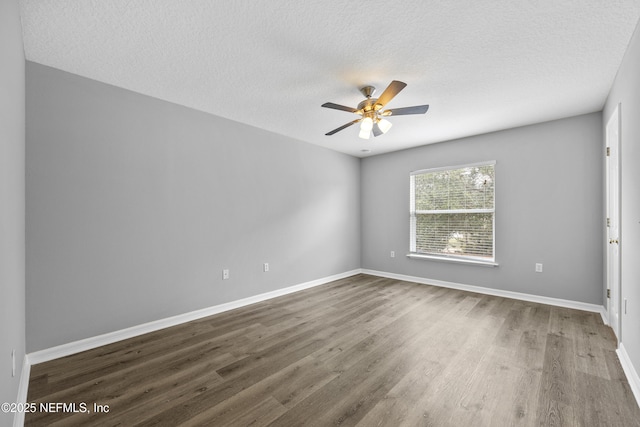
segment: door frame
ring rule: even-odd
[[[621,342],[622,335],[621,290],[621,248],[620,181],[621,114],[620,115],[621,105],[617,104],[607,121],[605,129],[605,143],[607,151],[605,173],[605,201],[607,222],[605,236],[606,265],[607,311],[609,323],[615,333],[617,342]],[[612,161],[616,162],[612,171]]]

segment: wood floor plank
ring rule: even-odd
[[[257,402],[267,399],[272,399],[278,402],[279,406],[285,409],[278,416],[285,412],[287,408],[294,406],[328,382],[335,378],[337,374],[329,371],[311,357],[307,356],[299,361],[283,369],[214,406],[198,414],[184,423],[185,426],[206,424],[211,425],[226,425],[239,417],[247,411],[247,402]]]
[[[75,425],[79,426],[96,425],[127,426],[133,425],[150,417],[162,411],[167,405],[174,406],[191,399],[218,384],[222,383],[222,379],[212,368],[205,364],[192,366],[169,376],[152,379],[113,396],[105,395],[92,402],[88,401],[90,407],[95,403],[109,406],[109,414],[94,412],[90,414],[76,414],[58,421],[58,425]],[[51,425],[48,417],[46,423],[41,425]]]
[[[575,372],[574,361],[570,352],[572,348],[572,343],[569,337],[552,334],[548,334],[542,375],[538,395],[538,404],[537,415],[543,425],[576,425],[575,416],[576,390],[575,381]]]
[[[262,381],[277,372],[304,358],[324,344],[319,338],[307,342],[304,346],[295,348],[290,352],[273,359],[270,364],[259,364],[228,381],[209,389],[192,399],[179,405],[167,405],[164,411],[139,424],[146,426],[165,425],[169,423],[175,424],[189,419],[212,406],[232,397],[236,394],[256,383]]]
[[[269,397],[248,410],[228,423],[222,425],[237,426],[255,426],[257,427],[270,425],[272,421],[276,419],[287,410],[285,407],[272,397]],[[200,425],[204,427],[213,425],[207,420]]]
[[[497,335],[495,344],[507,348],[514,348],[520,341],[522,333],[522,326],[525,314],[522,310],[510,310],[507,314],[504,322]]]
[[[627,403],[634,400],[633,393],[627,380],[617,355],[613,349],[603,349],[603,351],[609,372],[610,382],[610,388],[615,399],[607,399],[607,402],[616,406],[629,426],[640,426],[640,408],[636,405],[631,405]]]
[[[133,349],[121,350],[105,353],[107,356],[97,356],[89,363],[85,363],[86,354],[79,353],[79,360],[71,363],[68,370],[58,368],[52,373],[47,375],[45,382],[39,382],[37,388],[30,389],[28,399],[37,400],[44,395],[51,394],[52,390],[69,389],[85,382],[90,381],[98,375],[103,376],[109,373],[138,368],[147,363],[170,354],[179,355],[184,349],[205,344],[210,348],[218,353],[224,354],[234,345],[249,340],[260,326],[256,325],[249,325],[243,328],[225,333],[217,331],[191,335],[187,334],[179,335],[172,339],[159,340],[153,341]]]
[[[32,367],[27,401],[42,404],[59,402],[109,405],[109,413],[35,412],[26,415],[26,426],[173,426],[177,425],[290,426],[467,426],[611,426],[640,427],[640,412],[615,351],[617,342],[599,314],[360,274],[341,280],[83,352]]]
[[[554,334],[561,336],[566,336],[571,337],[575,335],[577,326],[576,322],[572,321],[570,309],[554,307],[551,311],[548,332]]]
[[[546,349],[546,342],[547,334],[535,329],[529,329],[521,332],[519,341],[515,347],[514,364],[522,368],[535,370],[540,372],[543,368],[544,362],[544,357]]]
[[[496,335],[501,323],[495,318],[489,316],[482,318],[470,318],[470,323],[452,332],[459,337],[455,341],[448,336],[446,340],[440,339],[437,342],[442,355],[437,359],[441,361],[449,360],[442,373],[425,392],[424,402],[426,406],[422,408],[423,416],[433,425],[464,425],[468,418],[469,410],[474,410],[479,408],[471,408],[466,404],[464,393],[473,386],[474,379],[474,375],[489,349],[491,343]],[[469,328],[469,324],[476,324],[477,328]]]
[[[424,359],[418,361],[414,367],[402,378],[398,382],[356,425],[360,427],[385,426],[418,425],[424,420],[423,414],[415,409],[424,407],[424,392],[441,372],[444,366],[439,363]]]
[[[418,345],[426,345],[426,336],[418,337],[415,329],[405,330],[400,333],[386,335],[362,352],[362,356],[352,365],[340,372],[338,377],[298,404],[274,422],[272,426],[311,425],[338,425],[345,426],[357,424],[376,403],[412,368],[413,362],[412,354],[403,344],[414,339]],[[396,351],[388,351],[390,347]]]
[[[574,347],[574,353],[576,356],[576,369],[581,372],[592,375],[595,375],[605,379],[610,379],[605,357],[602,348],[610,348],[611,344],[607,339],[597,332],[595,325],[580,325],[576,331],[576,336],[573,341]]]
[[[142,370],[135,367],[109,373],[74,387],[63,389],[48,396],[46,400],[58,402],[71,402],[75,396],[82,396],[85,402],[90,401],[108,405],[115,408],[126,398],[126,405],[131,406],[134,400],[132,396],[134,390],[142,390],[138,399],[145,402],[152,398],[159,390],[156,384],[159,378],[163,382],[180,381],[184,382],[191,381],[203,372],[214,373],[206,383],[219,382],[223,379],[214,371],[225,364],[234,357],[227,353],[213,353],[207,342],[202,345],[186,348],[178,358],[176,354],[170,354],[166,357],[155,360]],[[146,370],[154,372],[154,376],[150,378],[146,375]],[[41,403],[44,399],[36,399],[35,403]],[[32,419],[37,420],[37,415]],[[185,375],[188,379],[184,380]]]
[[[538,397],[534,391],[539,389],[540,379],[542,374],[540,370],[523,368],[517,368],[516,376],[510,378],[507,387],[513,393],[509,396],[503,396],[502,406],[492,414],[491,419],[487,425],[492,426],[531,427],[540,425],[536,417]]]
[[[484,317],[490,315],[498,310],[502,304],[504,299],[496,296],[490,295],[483,295],[478,303],[468,315],[468,317],[475,318],[479,318]]]
[[[611,408],[607,400],[607,396],[612,394],[610,387],[610,381],[599,377],[578,371],[576,374],[576,388],[583,390],[589,390],[589,393],[576,395],[580,399],[579,406],[585,409],[582,411],[576,411],[576,416],[580,425],[591,425],[617,427],[623,427],[628,425],[622,413],[616,408]]]
[[[500,346],[492,345],[487,348],[482,357],[478,362],[475,370],[469,374],[467,387],[460,395],[458,406],[461,410],[457,410],[452,418],[457,425],[489,425],[495,416],[501,420],[509,419],[515,406],[512,399],[515,395],[518,379],[523,375],[522,369],[512,364],[512,350]]]

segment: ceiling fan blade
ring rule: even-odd
[[[378,127],[378,123],[374,123],[372,129],[374,137],[376,137],[382,135],[383,133],[379,126]]]
[[[408,85],[404,82],[393,80],[389,85],[379,97],[376,103],[382,106],[386,105],[392,99],[403,89]]]
[[[355,113],[358,111],[354,108],[345,106],[329,102],[328,102],[321,105],[322,107],[340,110]]]
[[[395,116],[402,115],[421,114],[425,114],[430,106],[428,105],[421,105],[417,106],[398,108],[394,109],[386,110],[381,114],[384,116],[392,115]]]
[[[339,127],[325,134],[327,136],[333,135],[334,134],[352,125],[361,121],[363,119],[357,119],[353,121]]]

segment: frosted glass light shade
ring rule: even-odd
[[[392,123],[385,119],[380,119],[378,123],[378,126],[381,131],[383,134],[387,132],[392,126]]]
[[[361,125],[360,127],[361,131],[371,131],[373,127],[373,121],[371,117],[367,117],[362,120]]]

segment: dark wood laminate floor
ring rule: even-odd
[[[29,385],[28,402],[85,403],[92,412],[94,403],[109,406],[109,413],[33,413],[26,416],[26,425],[186,426],[308,426],[640,426],[640,413],[617,358],[613,334],[598,314],[358,274],[329,284],[33,366]]]

